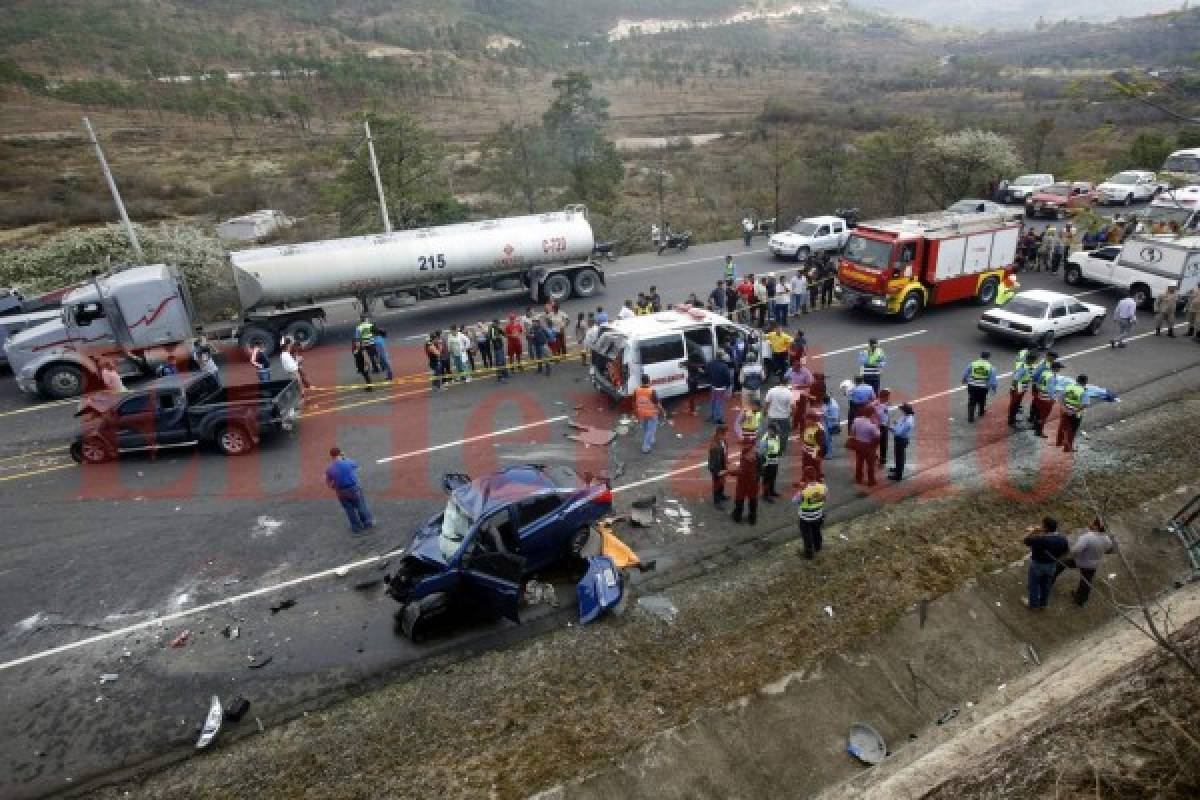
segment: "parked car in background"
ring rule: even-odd
[[[1136,202],[1149,202],[1164,187],[1154,172],[1141,170],[1129,170],[1118,173],[1100,184],[1096,189],[1102,204],[1122,204],[1128,206]]]
[[[980,330],[992,337],[1012,339],[1025,344],[1034,344],[1048,349],[1059,337],[1083,331],[1094,335],[1100,330],[1107,312],[1104,307],[1083,302],[1069,295],[1045,290],[1031,290],[1017,293],[1005,306],[991,308],[983,314],[978,324]]]
[[[1025,216],[1030,217],[1046,216],[1061,219],[1083,208],[1089,208],[1097,205],[1097,197],[1093,184],[1083,181],[1056,183],[1042,189],[1030,196],[1025,203]]]
[[[1019,176],[998,191],[998,200],[1003,203],[1023,203],[1031,195],[1041,189],[1054,183],[1054,175],[1047,173],[1037,173]]]
[[[591,525],[612,513],[612,492],[607,484],[584,479],[567,466],[528,465],[511,466],[474,480],[463,474],[447,474],[442,483],[449,496],[444,510],[419,527],[396,572],[386,578],[389,595],[402,606],[396,613],[397,628],[412,640],[424,638],[434,624],[452,615],[475,613],[518,621],[518,608],[525,581],[536,572],[581,555],[591,533]]]
[[[291,227],[295,221],[279,210],[262,209],[221,222],[217,227],[218,238],[231,242],[261,242],[284,228]]]
[[[799,220],[788,229],[772,236],[769,241],[769,247],[774,256],[802,261],[812,253],[838,251],[844,247],[849,233],[849,228],[845,219],[838,216],[821,216]]]
[[[1200,148],[1191,148],[1173,152],[1166,159],[1160,171],[1160,176],[1163,181],[1175,186],[1200,183]]]
[[[995,213],[1002,213],[1005,211],[1004,207],[997,203],[991,201],[975,198],[966,198],[958,201],[949,206],[946,210],[947,213],[955,213],[959,214],[972,213],[982,213],[986,212]]]
[[[1161,235],[1168,234],[1195,235],[1200,228],[1200,185],[1193,185],[1173,189],[1169,188],[1159,193],[1139,219],[1138,233]]]
[[[1079,285],[1086,280],[1099,280],[1101,276],[1111,274],[1113,263],[1119,255],[1122,249],[1121,245],[1108,245],[1088,251],[1076,251],[1070,255],[1064,268],[1064,281],[1069,285]]]

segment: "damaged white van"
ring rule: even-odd
[[[762,341],[758,331],[731,321],[725,317],[701,308],[679,305],[661,312],[614,321],[602,326],[590,351],[592,380],[597,389],[618,401],[631,397],[640,384],[642,375],[647,375],[660,400],[689,393],[689,372],[697,388],[708,387],[702,369],[717,349],[733,355],[739,347],[761,357]]]

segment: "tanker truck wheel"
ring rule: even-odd
[[[600,283],[598,274],[595,270],[588,268],[584,268],[577,272],[574,278],[573,284],[575,296],[581,298],[588,298],[593,296],[599,291]]]
[[[69,364],[54,364],[44,370],[38,377],[38,386],[41,394],[48,399],[55,400],[61,400],[80,396],[83,392],[85,387],[85,376],[82,369],[77,366]]]
[[[561,274],[554,274],[547,278],[542,285],[538,296],[560,303],[570,298],[572,290],[571,280],[565,275]]]
[[[289,337],[302,349],[306,350],[311,348],[315,345],[319,338],[319,332],[316,325],[312,322],[308,320],[296,320],[289,324],[284,331],[284,335]]]
[[[250,349],[256,346],[261,348],[268,357],[273,356],[277,348],[277,340],[275,334],[267,328],[255,325],[248,325],[243,330],[239,338],[239,345],[245,349]]]

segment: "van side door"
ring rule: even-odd
[[[640,374],[649,377],[650,384],[660,398],[682,395],[688,393],[686,351],[683,334],[680,330],[647,336],[637,341],[637,356],[640,367]]]

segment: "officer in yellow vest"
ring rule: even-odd
[[[974,423],[976,408],[981,418],[986,412],[986,404],[989,392],[993,394],[997,391],[998,381],[994,367],[990,363],[990,352],[984,350],[979,357],[970,363],[964,371],[961,383],[967,387],[968,399],[968,423]]]
[[[1013,369],[1008,412],[1008,425],[1015,428],[1025,394],[1032,387],[1033,373],[1039,359],[1037,351],[1033,349],[1025,349],[1019,353]]]
[[[823,481],[818,478],[814,472],[806,471],[804,475],[804,483],[793,498],[793,502],[798,508],[798,522],[804,545],[804,557],[810,560],[814,558],[815,553],[822,549],[822,529],[825,513],[825,506],[827,498],[827,488]]]
[[[741,410],[738,415],[736,422],[736,430],[740,441],[747,442],[755,441],[758,437],[764,417],[760,400],[751,398],[749,407]]]
[[[775,486],[783,444],[781,433],[775,423],[769,423],[767,431],[757,446],[758,455],[762,464],[762,496],[765,502],[772,503],[779,496]]]
[[[1073,452],[1075,438],[1081,425],[1086,408],[1096,401],[1119,402],[1117,397],[1112,391],[1088,385],[1088,377],[1080,374],[1074,382],[1068,383],[1061,391],[1060,400],[1062,411],[1056,438],[1056,446],[1062,446],[1065,452]]]

